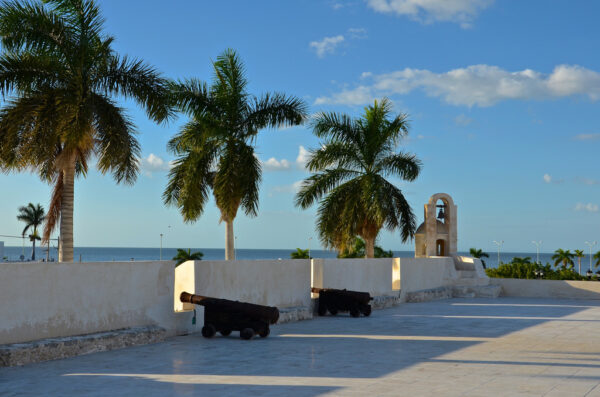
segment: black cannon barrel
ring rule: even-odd
[[[344,290],[334,289],[318,288],[312,287],[311,292],[320,294],[322,292],[337,295],[341,297],[346,297],[357,301],[363,304],[367,304],[373,299],[368,292],[364,292],[354,291],[343,289]]]
[[[250,316],[259,318],[272,324],[275,324],[279,318],[279,311],[277,307],[266,306],[242,302],[196,295],[185,292],[182,292],[180,296],[180,301],[186,303],[190,303],[211,308],[218,311],[229,312],[245,313]]]

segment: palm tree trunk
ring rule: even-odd
[[[235,241],[233,226],[233,219],[229,220],[225,220],[226,228],[226,243],[225,256],[225,260],[235,260],[235,254],[234,239]]]
[[[73,262],[73,258],[74,254],[73,249],[73,220],[74,196],[75,162],[74,162],[63,170],[64,183],[60,217],[60,233],[59,262]]]
[[[34,238],[33,237],[32,252],[32,261],[35,261],[35,254],[36,242],[35,244],[36,239]],[[34,236],[37,235],[34,229]]]
[[[368,258],[374,258],[374,254],[375,238],[365,238],[365,257]]]

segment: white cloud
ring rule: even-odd
[[[589,203],[586,204],[582,203],[577,203],[575,207],[575,211],[583,211],[595,213],[599,211],[599,207],[597,204]]]
[[[309,46],[314,49],[318,57],[323,58],[326,54],[334,52],[337,46],[345,40],[343,35],[336,35],[338,36],[326,37],[319,41],[313,41],[309,43]]]
[[[348,30],[348,34],[351,38],[356,39],[363,39],[367,37],[367,30],[364,28],[349,28]]]
[[[367,76],[370,84],[362,84],[353,89],[345,89],[328,97],[322,96],[316,99],[315,104],[332,104],[361,105],[369,103],[375,98],[383,96],[404,95],[418,89],[424,91],[428,96],[437,97],[452,105],[477,106],[483,107],[490,106],[505,100],[538,100],[558,98],[580,95],[586,96],[591,100],[600,99],[600,73],[575,65],[558,65],[549,75],[529,69],[513,72],[508,71],[496,66],[484,65],[473,65],[465,68],[454,69],[447,72],[438,73],[427,70],[407,68],[389,73]],[[362,80],[366,79],[363,73]]]
[[[269,191],[272,193],[297,193],[300,189],[302,185],[303,181],[301,180],[293,183],[289,185],[283,185],[275,186]]]
[[[552,178],[551,175],[548,174],[544,174],[543,177],[544,182],[546,183],[550,183],[552,182]]]
[[[473,121],[474,120],[470,118],[464,114],[459,114],[461,115],[456,116],[454,120],[456,125],[461,126],[466,126],[470,125]]]
[[[164,160],[160,157],[152,153],[147,156],[149,157],[139,159],[140,168],[145,175],[152,178],[154,172],[162,172],[169,171],[172,167],[172,162],[168,162]]]
[[[274,171],[289,170],[290,168],[290,163],[289,161],[285,159],[277,160],[276,158],[272,157],[266,161],[262,162],[263,168],[268,171]]]
[[[600,133],[592,133],[590,134],[580,134],[576,135],[574,139],[576,140],[585,141],[596,140],[600,140]]]
[[[367,0],[367,5],[377,12],[405,16],[424,23],[432,23],[438,21],[445,21],[459,23],[463,28],[467,28],[471,26],[472,22],[482,10],[490,6],[494,0]]]
[[[305,169],[306,163],[308,162],[310,155],[310,153],[304,146],[300,145],[299,148],[299,152],[296,161],[297,166],[301,169]]]

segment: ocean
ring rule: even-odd
[[[159,260],[161,256],[160,248],[136,248],[114,247],[75,247],[74,257],[76,262],[121,261],[140,261]],[[236,250],[236,259],[249,260],[272,259],[290,259],[290,253],[296,249],[249,249],[241,248]],[[203,260],[224,260],[224,249],[206,248],[191,248],[192,252],[200,251],[204,253]],[[508,252],[500,252],[500,262],[509,262],[515,257],[530,257],[532,261],[536,261],[536,253]],[[20,257],[23,253],[23,247],[8,246],[4,248],[4,255],[8,261],[21,261]],[[311,256],[315,258],[335,258],[337,254],[335,251],[321,250],[311,250]],[[488,267],[496,267],[498,263],[497,253],[489,252],[490,258],[484,258]],[[162,248],[162,259],[167,260],[174,257],[177,250],[173,248]],[[553,253],[540,253],[540,262],[545,263],[554,263],[551,259]],[[394,251],[395,257],[414,257],[414,251]],[[36,247],[36,259],[46,258],[46,247]],[[589,268],[589,256],[587,255],[580,261],[584,272]],[[25,246],[24,253],[26,260],[31,257],[31,246]],[[56,248],[51,248],[50,256],[54,261],[58,257]],[[466,251],[458,254],[469,255]],[[577,268],[577,260],[574,264]]]

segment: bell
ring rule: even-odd
[[[443,207],[441,208],[440,208],[437,218],[440,219],[444,219],[445,217],[445,215]]]

